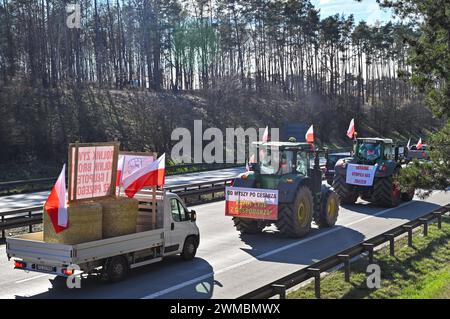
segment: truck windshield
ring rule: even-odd
[[[376,160],[376,159],[380,158],[381,154],[381,144],[371,143],[360,143],[358,149],[358,157],[370,161]]]

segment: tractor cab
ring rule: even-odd
[[[311,158],[312,158],[315,150],[313,144],[290,142],[257,142],[253,144],[256,148],[259,154],[257,163],[252,165],[251,166],[251,170],[261,175],[272,175],[280,177],[286,175],[300,175],[305,177],[310,175],[309,171]]]
[[[358,163],[365,164],[373,164],[378,163],[385,160],[394,160],[394,151],[393,142],[391,139],[373,138],[358,138],[355,144],[354,148],[355,159]]]
[[[311,162],[319,152],[316,151],[314,145],[306,143],[288,142],[256,142],[252,145],[255,146],[258,154],[258,161],[250,165],[250,171],[243,175],[244,179],[248,177],[254,183],[253,187],[259,187],[265,189],[278,189],[282,184],[298,182],[303,179],[314,179],[321,180],[321,171],[318,162],[316,171],[315,166],[311,166]]]

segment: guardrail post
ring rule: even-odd
[[[345,282],[350,282],[350,256],[348,255],[338,255],[337,257],[343,262],[344,266],[344,278]]]
[[[368,253],[368,258],[369,264],[373,264],[374,258],[373,260],[373,255],[374,245],[370,243],[363,243],[364,250],[365,249]]]
[[[428,236],[428,219],[424,218],[420,218],[419,220],[423,225],[424,229],[423,227],[423,234],[425,237]]]
[[[30,224],[29,227],[29,233],[32,233],[33,231],[33,225]],[[28,218],[30,218],[31,220],[32,216],[32,212],[30,211],[28,214]]]
[[[442,227],[442,213],[438,212],[434,213],[434,214],[437,219],[438,230],[439,229],[443,228]]]
[[[413,227],[410,225],[403,225],[402,227],[407,230],[408,234],[408,245],[409,247],[413,247],[412,239],[412,235]]]
[[[5,239],[6,238],[5,234],[5,230],[4,229],[1,231],[2,237],[2,239]],[[4,223],[5,217],[3,214],[1,217],[2,224]]]
[[[395,254],[395,235],[393,234],[388,234],[384,235],[389,239],[390,255],[390,256],[394,256]]]
[[[307,270],[311,273],[314,278],[315,292],[315,297],[318,299],[322,298],[321,297],[320,280],[321,280],[320,275],[320,269],[314,268],[308,268]]]
[[[286,286],[284,285],[277,284],[273,284],[272,287],[275,293],[279,295],[280,299],[286,299]]]

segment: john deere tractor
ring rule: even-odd
[[[334,226],[338,217],[339,205],[339,199],[336,193],[329,187],[322,185],[322,174],[319,163],[319,151],[315,150],[312,144],[292,142],[260,142],[254,143],[260,154],[258,162],[250,165],[250,170],[234,180],[233,187],[238,187],[248,189],[278,190],[278,211],[277,218],[272,220],[266,220],[255,218],[249,218],[233,217],[234,224],[237,230],[243,233],[257,233],[267,226],[275,224],[280,232],[287,237],[302,237],[310,231],[313,220],[320,228]],[[267,156],[275,150],[279,153],[279,166],[267,163]],[[311,168],[311,161],[314,157],[314,164]]]
[[[335,174],[333,183],[333,187],[339,196],[341,204],[354,204],[360,196],[365,200],[374,203],[379,206],[386,207],[393,207],[398,206],[401,200],[407,201],[411,201],[414,195],[415,189],[403,190],[396,179],[402,167],[401,165],[404,159],[404,147],[395,146],[391,139],[377,138],[358,138],[354,145],[353,156],[341,159],[335,164]],[[367,173],[363,172],[368,169]]]

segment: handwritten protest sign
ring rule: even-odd
[[[267,220],[278,220],[278,190],[259,189],[255,189],[232,187],[227,187],[225,192],[226,196],[226,216],[258,219]]]
[[[69,147],[69,201],[97,198],[105,197],[115,194],[115,186],[117,170],[117,166],[119,143],[98,143],[96,144],[71,144]]]
[[[347,170],[346,183],[354,185],[363,186],[372,186],[373,184],[376,171],[376,166],[371,165],[349,164]]]

